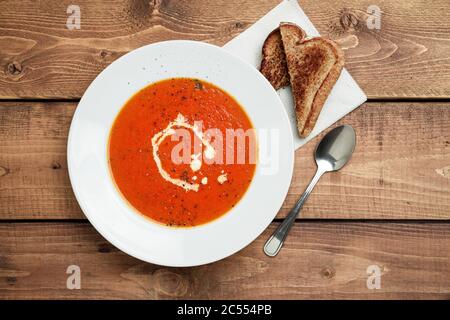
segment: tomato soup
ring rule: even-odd
[[[213,84],[201,80],[186,78],[175,78],[161,81],[150,85],[138,92],[127,102],[118,115],[112,127],[109,142],[109,160],[111,172],[116,185],[127,202],[143,215],[157,222],[170,226],[197,226],[211,221],[225,214],[239,202],[250,185],[256,167],[256,137],[250,120],[238,102],[226,92]]]

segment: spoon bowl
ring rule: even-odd
[[[315,160],[318,166],[324,168],[326,172],[339,170],[348,162],[355,148],[356,142],[356,135],[354,129],[348,125],[343,125],[331,130],[321,141],[317,147],[315,153]]]

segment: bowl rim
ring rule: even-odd
[[[273,219],[268,224],[261,226],[259,234],[249,242],[244,244],[230,253],[225,255],[218,259],[209,260],[186,264],[182,263],[166,263],[162,264],[158,261],[143,255],[115,238],[100,224],[95,221],[89,212],[91,211],[88,204],[82,198],[78,189],[75,185],[75,178],[76,172],[73,164],[74,150],[72,150],[75,129],[81,108],[77,107],[73,115],[69,130],[67,146],[67,160],[69,177],[72,189],[79,205],[85,216],[95,229],[110,243],[123,252],[140,260],[154,264],[172,267],[186,267],[202,265],[221,260],[238,252],[254,241],[271,224]],[[125,54],[114,61],[101,71],[90,84],[81,98],[78,107],[84,103],[86,94],[97,82],[101,74],[106,70],[112,66],[120,63],[130,55],[151,47],[174,44],[190,45],[210,47],[220,50],[225,54],[233,57],[251,69],[255,75],[267,83],[272,90],[274,96],[278,101],[281,108],[281,113],[285,123],[290,126],[288,115],[277,93],[270,84],[268,80],[255,68],[249,63],[233,53],[229,52],[223,48],[215,45],[199,41],[187,40],[169,40],[167,41],[157,42],[140,47]],[[289,137],[288,143],[290,152],[289,156],[290,160],[288,171],[289,179],[284,190],[279,190],[285,199],[291,183],[294,169],[294,155],[295,151],[293,143],[293,137],[292,130],[287,130]],[[247,111],[244,105],[241,105],[253,124],[254,124],[251,113]],[[274,214],[274,218],[281,207],[283,203],[282,201],[277,211]],[[255,172],[252,180],[252,184],[257,173],[255,167]],[[234,97],[233,93],[225,89],[224,90]],[[243,197],[247,197],[247,191]],[[227,211],[223,216],[228,214]],[[207,222],[206,225],[212,222]],[[215,83],[211,81],[215,86]]]

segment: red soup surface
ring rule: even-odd
[[[204,81],[186,78],[174,78],[152,84],[135,94],[125,105],[117,117],[111,130],[109,144],[109,158],[111,171],[116,185],[126,200],[142,214],[160,223],[170,226],[197,226],[216,219],[228,211],[238,203],[250,185],[255,169],[256,140],[250,120],[236,100],[223,90],[212,84]],[[247,133],[242,135],[244,143],[239,144],[235,133],[239,131]],[[234,130],[235,136],[227,135],[229,129]]]

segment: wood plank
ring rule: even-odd
[[[425,224],[417,223],[403,224],[393,223],[322,223],[304,222],[295,225],[281,253],[275,258],[266,257],[262,251],[263,243],[275,226],[274,224],[253,243],[239,253],[219,262],[195,268],[168,268],[142,262],[124,254],[105,241],[89,224],[57,223],[0,223],[0,299],[66,299],[70,298],[97,299],[237,299],[337,299],[425,299],[450,299],[450,250],[450,225],[438,223]],[[66,290],[67,269],[68,265],[78,265],[81,270],[81,290]],[[381,289],[371,290],[367,288],[367,267],[377,265],[381,271]]]
[[[0,108],[0,219],[75,218],[84,218],[71,189],[67,169],[66,151],[69,126],[76,105],[72,103],[3,103]]]
[[[78,0],[81,11],[81,29],[67,30],[67,3],[59,1],[7,0],[0,3],[0,98],[79,98],[97,74],[113,61],[128,51],[146,44],[169,39],[193,39],[222,45],[245,29],[278,4],[280,0],[263,0],[249,1],[231,0],[209,1],[204,0],[192,1],[187,0],[173,1],[104,0],[98,1]],[[406,97],[427,98],[450,98],[450,72],[448,54],[450,47],[450,2],[446,0],[431,1],[331,0],[300,0],[300,4],[321,33],[340,42],[345,50],[348,68],[370,98],[402,98]],[[367,10],[370,5],[376,5],[382,10],[380,31],[367,28]]]
[[[327,174],[321,180],[308,201],[302,213],[302,218],[365,219],[450,219],[450,103],[367,103],[337,123],[355,126],[358,141],[355,153],[350,163],[339,172]],[[0,219],[75,219],[84,217],[73,194],[67,172],[66,155],[66,144],[69,125],[75,108],[75,103],[49,103],[3,102],[0,106]],[[278,216],[283,218],[302,192],[315,171],[313,153],[318,137],[296,152],[294,176],[288,196]]]

